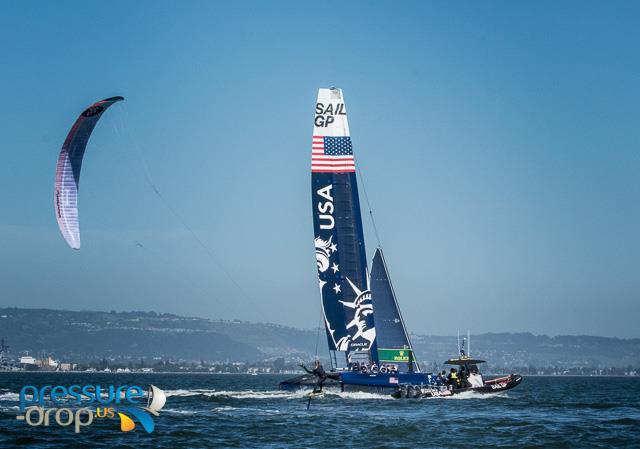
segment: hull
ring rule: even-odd
[[[427,385],[429,381],[427,375],[419,373],[371,374],[356,372],[348,372],[333,372],[328,374],[329,377],[324,382],[324,387],[331,387],[338,388],[342,391],[359,391],[385,393],[390,394],[398,390],[398,387],[403,384]],[[311,374],[304,374],[280,382],[278,386],[280,390],[285,390],[289,391],[312,388],[317,385],[317,377]]]
[[[472,392],[480,394],[494,394],[506,391],[519,385],[523,378],[517,374],[485,381],[481,387],[475,387],[451,389],[446,386],[439,386],[435,384],[435,377],[430,374],[418,373],[397,373],[391,374],[377,373],[342,372],[340,373],[331,373],[324,383],[324,387],[331,387],[338,388],[342,391],[352,391],[388,394],[396,398],[412,398],[445,397],[467,392]],[[288,391],[312,388],[317,385],[317,378],[312,375],[306,374],[280,382],[279,389]]]
[[[421,398],[444,397],[457,395],[462,393],[491,394],[497,394],[514,388],[520,384],[523,380],[522,376],[516,374],[491,380],[485,381],[483,385],[478,387],[458,388],[452,389],[446,386],[421,386],[407,385],[396,390],[392,395],[395,398]]]

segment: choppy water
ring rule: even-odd
[[[372,394],[334,392],[313,400],[309,411],[302,393],[280,392],[275,389],[282,376],[162,374],[0,373],[0,447],[67,448],[96,447],[165,448],[329,448],[526,447],[554,448],[575,447],[640,447],[640,378],[526,378],[518,388],[498,396],[481,396],[473,395],[415,400],[395,400]],[[87,427],[78,435],[70,428],[33,428],[15,419],[18,409],[18,391],[25,383],[40,386],[51,384],[69,385],[78,384],[157,385],[168,393],[167,404],[156,421],[156,430],[148,435],[141,427],[129,433],[120,433],[117,420]]]

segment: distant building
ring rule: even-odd
[[[34,357],[30,356],[21,356],[20,359],[19,363],[25,365],[36,365],[36,360]]]
[[[58,369],[59,367],[59,362],[55,360],[50,356],[45,359],[36,359],[34,365],[38,367],[39,369],[47,371],[53,371]]]

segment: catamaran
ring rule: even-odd
[[[356,173],[356,165],[342,90],[337,88],[321,88],[318,94],[315,112],[311,163],[313,220],[315,236],[315,248],[322,313],[331,361],[331,374],[324,385],[337,385],[344,391],[350,390],[384,392],[399,397],[416,397],[449,395],[461,391],[474,390],[483,393],[494,393],[512,388],[520,383],[522,378],[515,374],[495,381],[485,379],[473,386],[444,384],[437,375],[423,372],[417,360],[399,308],[381,247],[376,248],[370,271],[368,271]],[[307,374],[280,382],[279,388],[284,389],[306,388],[316,384],[315,376]],[[477,369],[478,360],[465,358],[447,361],[469,369]]]

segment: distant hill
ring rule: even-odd
[[[14,354],[27,351],[35,355],[53,354],[58,358],[79,361],[100,358],[152,358],[217,361],[252,361],[284,356],[284,354],[305,356],[313,350],[315,343],[315,333],[278,325],[235,321],[219,321],[151,312],[112,312],[72,311],[41,309],[0,308],[0,337],[4,337],[11,348],[10,352]]]
[[[28,351],[33,355],[51,355],[62,360],[81,361],[108,358],[118,359],[153,358],[200,361],[253,361],[283,357],[288,360],[309,359],[315,353],[317,330],[302,330],[274,324],[214,320],[151,312],[109,312],[11,308],[0,308],[0,334],[11,347],[10,353],[18,355]],[[471,349],[474,356],[488,360],[493,367],[555,366],[560,367],[613,367],[640,366],[640,339],[624,339],[589,336],[562,336],[552,337],[527,333],[492,333],[471,336]],[[418,360],[438,364],[457,353],[456,337],[411,335]],[[326,353],[325,335],[321,332],[319,352]]]
[[[534,335],[530,333],[489,333],[471,336],[471,349],[473,356],[487,360],[490,367],[549,367],[553,366],[562,368],[583,367],[615,367],[640,366],[640,339],[623,339],[583,335],[577,336],[562,336],[550,337],[546,335]],[[440,362],[455,354],[457,350],[457,337],[428,336],[412,335],[412,341],[419,361]]]

